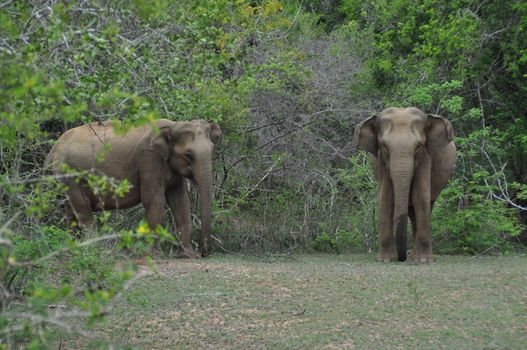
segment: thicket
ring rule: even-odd
[[[65,229],[60,186],[43,172],[44,158],[55,140],[65,130],[90,121],[121,120],[125,126],[139,125],[160,117],[178,120],[205,118],[221,124],[225,138],[215,155],[215,192],[213,230],[220,251],[282,253],[294,251],[342,252],[376,251],[376,184],[366,157],[349,149],[354,126],[362,119],[389,106],[412,106],[448,117],[454,125],[459,153],[454,177],[437,202],[433,215],[434,250],[438,253],[508,253],[519,249],[526,240],[527,200],[527,4],[522,1],[367,0],[317,1],[138,0],[108,1],[8,0],[0,3],[0,289],[2,306],[0,347],[9,348],[21,342],[37,348],[49,345],[48,329],[76,330],[68,320],[80,316],[100,317],[110,310],[112,301],[133,279],[133,268],[113,268],[125,246],[127,254],[143,254],[150,242],[135,239],[145,234],[141,208],[99,215],[100,238],[88,241],[75,240]],[[93,185],[117,190],[101,179]],[[175,230],[167,219],[168,234]]]

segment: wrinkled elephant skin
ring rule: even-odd
[[[435,200],[445,186],[454,169],[456,154],[456,149],[453,139],[453,129],[451,123],[444,117],[425,113],[415,108],[396,108],[392,107],[375,116],[365,119],[356,127],[352,145],[370,153],[370,159],[378,181],[379,215],[379,242],[380,250],[377,260],[385,262],[406,260],[407,256],[406,245],[408,216],[411,220],[413,237],[413,249],[410,257],[418,263],[426,263],[434,260],[432,252],[431,211]]]
[[[141,202],[144,206],[147,223],[153,229],[160,225],[165,204],[169,206],[180,234],[182,246],[181,256],[193,257],[197,256],[191,245],[191,219],[190,202],[185,186],[185,177],[196,182],[200,199],[202,230],[199,244],[202,255],[208,255],[210,248],[211,203],[212,187],[212,155],[214,144],[221,140],[221,130],[216,123],[199,120],[177,122],[166,120],[158,120],[153,124],[130,129],[125,135],[117,135],[111,123],[93,123],[70,129],[58,139],[47,158],[48,165],[67,187],[68,204],[66,210],[68,222],[76,220],[83,229],[91,229],[94,222],[93,211],[133,207]],[[127,178],[132,188],[121,198],[113,194],[97,195],[87,186],[86,181],[79,181],[65,175],[65,165],[71,169],[88,171],[96,175],[104,175],[119,181]]]

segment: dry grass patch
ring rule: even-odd
[[[198,348],[220,349],[227,348],[292,348],[512,348],[527,348],[527,259],[523,257],[492,257],[476,259],[469,257],[440,257],[439,262],[429,265],[375,263],[372,256],[329,256],[301,256],[285,259],[226,256],[216,256],[201,260],[166,260],[158,262],[158,274],[145,276],[127,294],[110,317],[91,331],[94,337],[111,344],[145,349]],[[75,349],[82,345],[97,346],[95,341],[83,339],[70,339],[65,348]]]

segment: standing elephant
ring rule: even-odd
[[[176,122],[168,120],[157,120],[155,128],[151,125],[133,128],[123,135],[118,135],[110,123],[93,123],[77,127],[67,131],[59,138],[48,156],[47,162],[51,165],[55,175],[64,175],[64,165],[77,170],[87,170],[97,175],[103,175],[119,180],[127,179],[131,185],[131,189],[122,197],[118,198],[112,194],[97,197],[85,183],[63,176],[61,180],[67,187],[67,195],[69,202],[66,206],[66,215],[69,222],[76,218],[81,227],[90,228],[94,223],[93,211],[132,207],[140,203],[144,206],[147,221],[151,229],[155,229],[161,222],[165,201],[168,205],[181,234],[182,256],[197,257],[191,246],[191,215],[189,198],[185,188],[185,178],[194,180],[197,184],[200,202],[202,230],[199,244],[202,256],[208,255],[211,245],[210,231],[211,219],[212,170],[212,155],[214,143],[220,142],[222,135],[220,127],[215,123],[199,120]]]
[[[453,139],[453,129],[451,124],[445,117],[424,113],[416,108],[388,108],[379,115],[370,117],[362,121],[355,130],[352,145],[368,152],[379,184],[378,190],[379,200],[379,240],[380,250],[377,260],[386,262],[398,260],[405,261],[407,257],[406,246],[408,215],[411,221],[414,243],[411,255],[414,260],[420,262],[430,262],[434,260],[432,253],[431,212],[435,200],[446,185],[455,165],[456,149]]]

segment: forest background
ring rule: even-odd
[[[112,270],[116,255],[108,254],[125,246],[130,254],[143,254],[149,243],[136,239],[143,215],[142,207],[99,215],[99,228],[105,239],[79,243],[65,229],[60,186],[43,172],[44,158],[59,135],[68,129],[91,121],[121,120],[127,128],[161,118],[176,120],[205,119],[220,123],[225,140],[216,150],[213,232],[218,252],[267,253],[318,252],[375,252],[377,248],[376,223],[376,184],[366,155],[350,149],[355,124],[389,106],[415,106],[428,113],[442,114],[453,123],[459,152],[454,176],[436,203],[432,221],[435,254],[509,254],[524,250],[527,236],[527,3],[523,1],[483,0],[377,0],[229,1],[225,0],[41,1],[3,0],[0,5],[0,223],[2,312],[7,312],[19,297],[35,310],[43,310],[53,301],[67,299],[95,318],[127,284],[133,274]],[[13,315],[0,318],[5,334],[34,333],[31,327],[46,327],[50,318],[38,319]],[[89,179],[97,190],[124,190],[109,179]],[[168,233],[175,231],[166,214]],[[82,301],[76,301],[80,289],[85,293]],[[195,229],[199,230],[199,215],[195,215]]]

